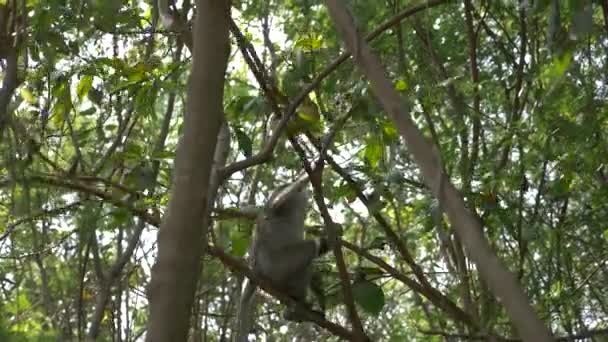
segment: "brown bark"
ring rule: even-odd
[[[229,48],[228,31],[230,1],[198,0],[193,35],[194,39],[193,58],[183,132],[177,151],[175,163],[175,173],[171,198],[158,235],[158,252],[157,261],[152,271],[152,277],[149,290],[150,312],[146,341],[186,341],[196,286],[201,270],[201,258],[207,246],[207,230],[209,217],[206,213],[208,204],[209,184],[215,146],[223,115],[223,92]]]
[[[510,318],[524,341],[554,341],[550,332],[536,314],[525,293],[513,274],[505,266],[492,250],[482,233],[482,226],[480,220],[466,208],[463,198],[444,173],[441,161],[436,149],[423,135],[410,118],[408,106],[399,96],[388,78],[380,61],[360,35],[350,14],[341,1],[326,0],[327,7],[339,33],[352,53],[357,65],[369,80],[373,92],[391,118],[407,145],[420,169],[426,184],[432,192],[439,200],[453,226],[479,270],[481,276],[489,285],[494,295],[502,301]]]

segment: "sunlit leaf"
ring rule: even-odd
[[[398,80],[395,85],[395,89],[399,91],[404,91],[408,89],[408,86],[405,80]]]
[[[295,46],[298,47],[302,48],[308,51],[318,49],[322,47],[322,39],[320,38],[302,38],[297,40]]]
[[[27,87],[21,87],[20,90],[20,94],[23,99],[30,104],[35,104],[37,103],[37,99]]]
[[[93,80],[93,76],[88,75],[84,75],[86,76],[82,77],[77,86],[76,92],[78,97],[80,101],[86,96],[87,96],[92,87]]]
[[[396,128],[392,122],[391,121],[387,121],[382,124],[382,129],[384,134],[386,138],[393,139],[397,138],[398,137],[398,133]]]
[[[364,157],[369,163],[372,168],[376,168],[379,162],[383,158],[384,149],[382,145],[378,141],[374,140],[370,140],[364,150]]]

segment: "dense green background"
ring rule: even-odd
[[[0,341],[66,341],[83,339],[91,323],[99,291],[111,285],[111,300],[103,312],[100,340],[131,341],[143,336],[147,314],[146,286],[155,251],[156,227],[143,223],[142,212],[161,217],[167,202],[191,56],[178,33],[164,30],[148,0],[5,0],[0,3],[17,20],[0,25],[0,53],[5,85],[10,64],[6,49],[17,54],[16,89],[4,86],[0,93],[0,143]],[[447,172],[484,223],[484,233],[506,265],[518,276],[541,317],[557,335],[608,342],[608,104],[608,1],[492,1],[449,1],[423,10],[380,34],[371,44],[381,57],[396,88],[412,106],[414,121],[439,147]],[[378,341],[438,341],[465,340],[491,333],[510,338],[517,338],[500,304],[485,287],[426,188],[401,139],[350,60],[332,70],[310,97],[321,110],[321,117],[291,131],[319,137],[345,115],[350,118],[338,132],[323,181],[334,219],[343,224],[344,238],[356,247],[344,251],[354,281],[354,295],[368,335]],[[243,34],[253,44],[281,98],[291,99],[344,51],[322,2],[307,0],[274,1],[234,0],[233,16]],[[270,190],[302,172],[301,159],[282,138],[272,161],[236,174],[223,184],[211,241],[237,257],[245,255],[253,222],[232,209],[261,204]],[[271,131],[271,107],[233,41],[225,94],[225,112],[233,136],[229,164],[258,152]],[[208,256],[195,307],[193,340],[220,341],[229,338],[240,280],[217,260]],[[284,324],[277,301],[261,296],[258,333],[267,340],[332,340],[328,332],[307,324]],[[418,2],[402,0],[358,0],[348,2],[363,33],[371,32],[394,15]],[[328,256],[319,262],[329,300],[328,318],[344,325],[346,321],[334,259]],[[408,287],[404,278],[423,283],[423,290],[433,289],[473,317],[479,331],[462,319],[429,301],[424,291]],[[188,0],[176,4],[182,18],[191,18],[194,12]],[[322,223],[315,207],[307,221],[312,228]],[[17,47],[6,45],[7,32],[17,31]],[[315,150],[303,134],[299,136],[311,156]],[[404,244],[412,261],[397,251],[396,244]],[[131,257],[128,241],[141,240]],[[410,271],[417,265],[425,272],[423,279]],[[384,264],[365,254],[377,255]]]

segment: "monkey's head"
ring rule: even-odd
[[[305,185],[293,187],[289,185],[285,185],[276,190],[269,199],[267,209],[270,209],[273,215],[280,216],[305,215],[308,204],[309,196]]]

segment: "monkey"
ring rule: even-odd
[[[255,233],[249,251],[253,271],[271,281],[272,284],[298,302],[306,304],[307,291],[313,277],[312,261],[329,250],[328,240],[323,237],[316,239],[304,239],[304,224],[308,203],[308,195],[304,189],[304,185],[307,178],[301,178],[290,186],[284,186],[275,191],[257,218]],[[256,285],[248,279],[242,293],[237,320],[236,342],[246,342],[253,323],[252,308]],[[283,314],[283,319],[291,321],[301,321],[295,306],[288,305]],[[319,289],[313,289],[317,296]]]
[[[158,0],[158,3],[157,3],[159,15],[160,16],[164,27],[167,29],[171,28],[175,21],[171,7],[171,1],[167,0]]]

